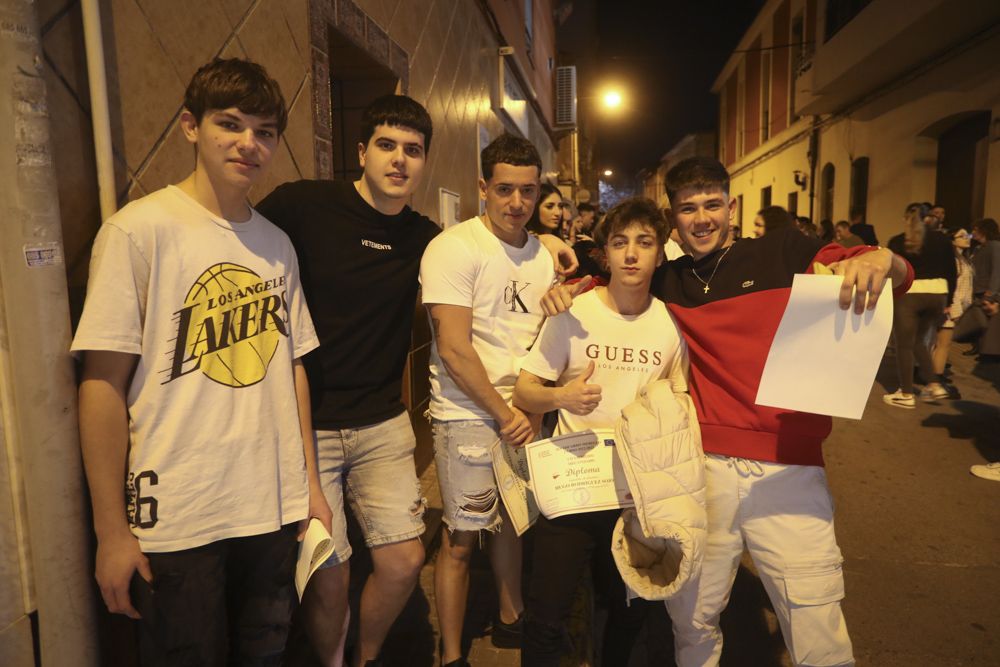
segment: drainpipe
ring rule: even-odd
[[[69,665],[86,667],[98,665],[96,613],[90,551],[90,525],[78,439],[74,368],[69,354],[70,322],[58,200],[49,131],[49,120],[36,3],[19,0],[0,0],[0,216],[0,429],[0,438],[8,456],[0,464],[9,471],[14,519],[21,558],[23,612],[37,611],[40,656],[35,656],[43,667]],[[25,664],[23,653],[7,664]]]
[[[819,135],[820,131],[818,117],[814,115],[813,117],[811,133],[809,139],[808,156],[810,173],[809,180],[809,219],[818,225],[814,215],[816,170],[818,162]]]
[[[91,113],[99,192],[100,209],[102,222],[117,211],[117,203],[106,76],[99,4],[98,0],[82,0],[81,6],[83,22],[85,47],[91,105]]]

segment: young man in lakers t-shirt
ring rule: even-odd
[[[185,137],[197,148],[195,171],[185,179],[131,203],[105,222],[95,242],[86,305],[71,349],[83,355],[83,379],[80,389],[80,431],[97,537],[96,577],[108,610],[139,619],[142,665],[280,664],[295,600],[296,536],[311,516],[330,526],[330,514],[316,472],[306,376],[299,359],[318,344],[300,286],[296,256],[288,237],[247,204],[247,193],[267,166],[288,118],[278,84],[255,63],[234,59],[213,61],[196,72],[186,92],[180,123]]]

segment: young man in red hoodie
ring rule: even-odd
[[[755,405],[755,398],[768,352],[788,300],[794,275],[809,271],[816,261],[844,277],[839,306],[857,311],[874,308],[888,277],[898,293],[907,290],[913,271],[904,260],[886,249],[863,246],[848,249],[807,237],[793,227],[734,245],[729,233],[736,202],[729,197],[729,176],[723,165],[713,158],[697,157],[682,161],[668,172],[666,186],[675,223],[690,254],[667,264],[652,292],[666,302],[688,345],[690,360],[690,391],[698,413],[706,459],[708,539],[701,576],[667,603],[674,625],[676,661],[680,667],[717,665],[723,648],[718,619],[727,602],[744,546],[750,551],[778,618],[794,665],[854,665],[852,650],[840,604],[844,592],[840,552],[834,535],[833,508],[824,472],[821,445],[833,426],[829,417]],[[564,310],[581,287],[555,287],[542,302],[548,315]]]

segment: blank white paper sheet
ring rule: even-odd
[[[866,310],[860,315],[839,308],[838,299],[843,277],[834,275],[797,274],[794,279],[790,298],[769,352],[755,402],[760,405],[853,419],[861,419],[891,331],[893,310],[891,284],[887,283],[874,310]]]

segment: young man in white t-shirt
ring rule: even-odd
[[[197,70],[187,89],[179,125],[196,150],[196,168],[186,179],[133,202],[105,222],[94,244],[87,300],[71,349],[84,357],[80,393],[80,432],[97,538],[96,575],[107,609],[139,620],[142,665],[277,664],[281,662],[295,598],[296,537],[313,516],[330,528],[330,513],[316,472],[307,381],[300,358],[318,343],[299,283],[296,255],[286,235],[248,206],[247,193],[267,166],[288,118],[278,84],[255,63],[235,59],[214,61]]]
[[[523,605],[521,594],[521,544],[505,514],[493,475],[490,448],[499,439],[517,446],[529,441],[534,431],[527,415],[510,403],[519,361],[533,343],[543,320],[538,301],[553,283],[555,275],[551,258],[537,238],[524,230],[538,198],[541,160],[533,144],[505,133],[484,149],[481,156],[483,178],[479,184],[487,213],[450,228],[431,241],[421,261],[421,285],[434,332],[430,363],[432,423],[437,470],[444,507],[443,520],[447,527],[436,566],[435,590],[442,635],[442,664],[462,666],[461,639],[469,579],[469,562],[481,530],[490,531],[490,553],[498,590],[500,608],[492,639],[496,646],[518,646]]]
[[[557,435],[597,428],[613,428],[623,408],[634,400],[642,386],[668,376],[676,391],[686,391],[686,347],[663,302],[650,295],[650,282],[662,260],[667,226],[653,201],[636,197],[614,206],[597,228],[596,240],[605,250],[611,278],[607,287],[599,286],[575,299],[569,311],[546,321],[536,343],[523,362],[514,392],[514,404],[531,414],[558,410]],[[627,606],[625,586],[610,556],[611,533],[621,510],[608,510],[569,515],[549,520],[541,516],[535,528],[534,556],[522,647],[522,665],[558,665],[570,646],[566,632],[575,592],[592,556],[596,555],[594,578],[604,585],[609,614],[604,633],[601,665],[626,665],[646,610],[640,599]]]

